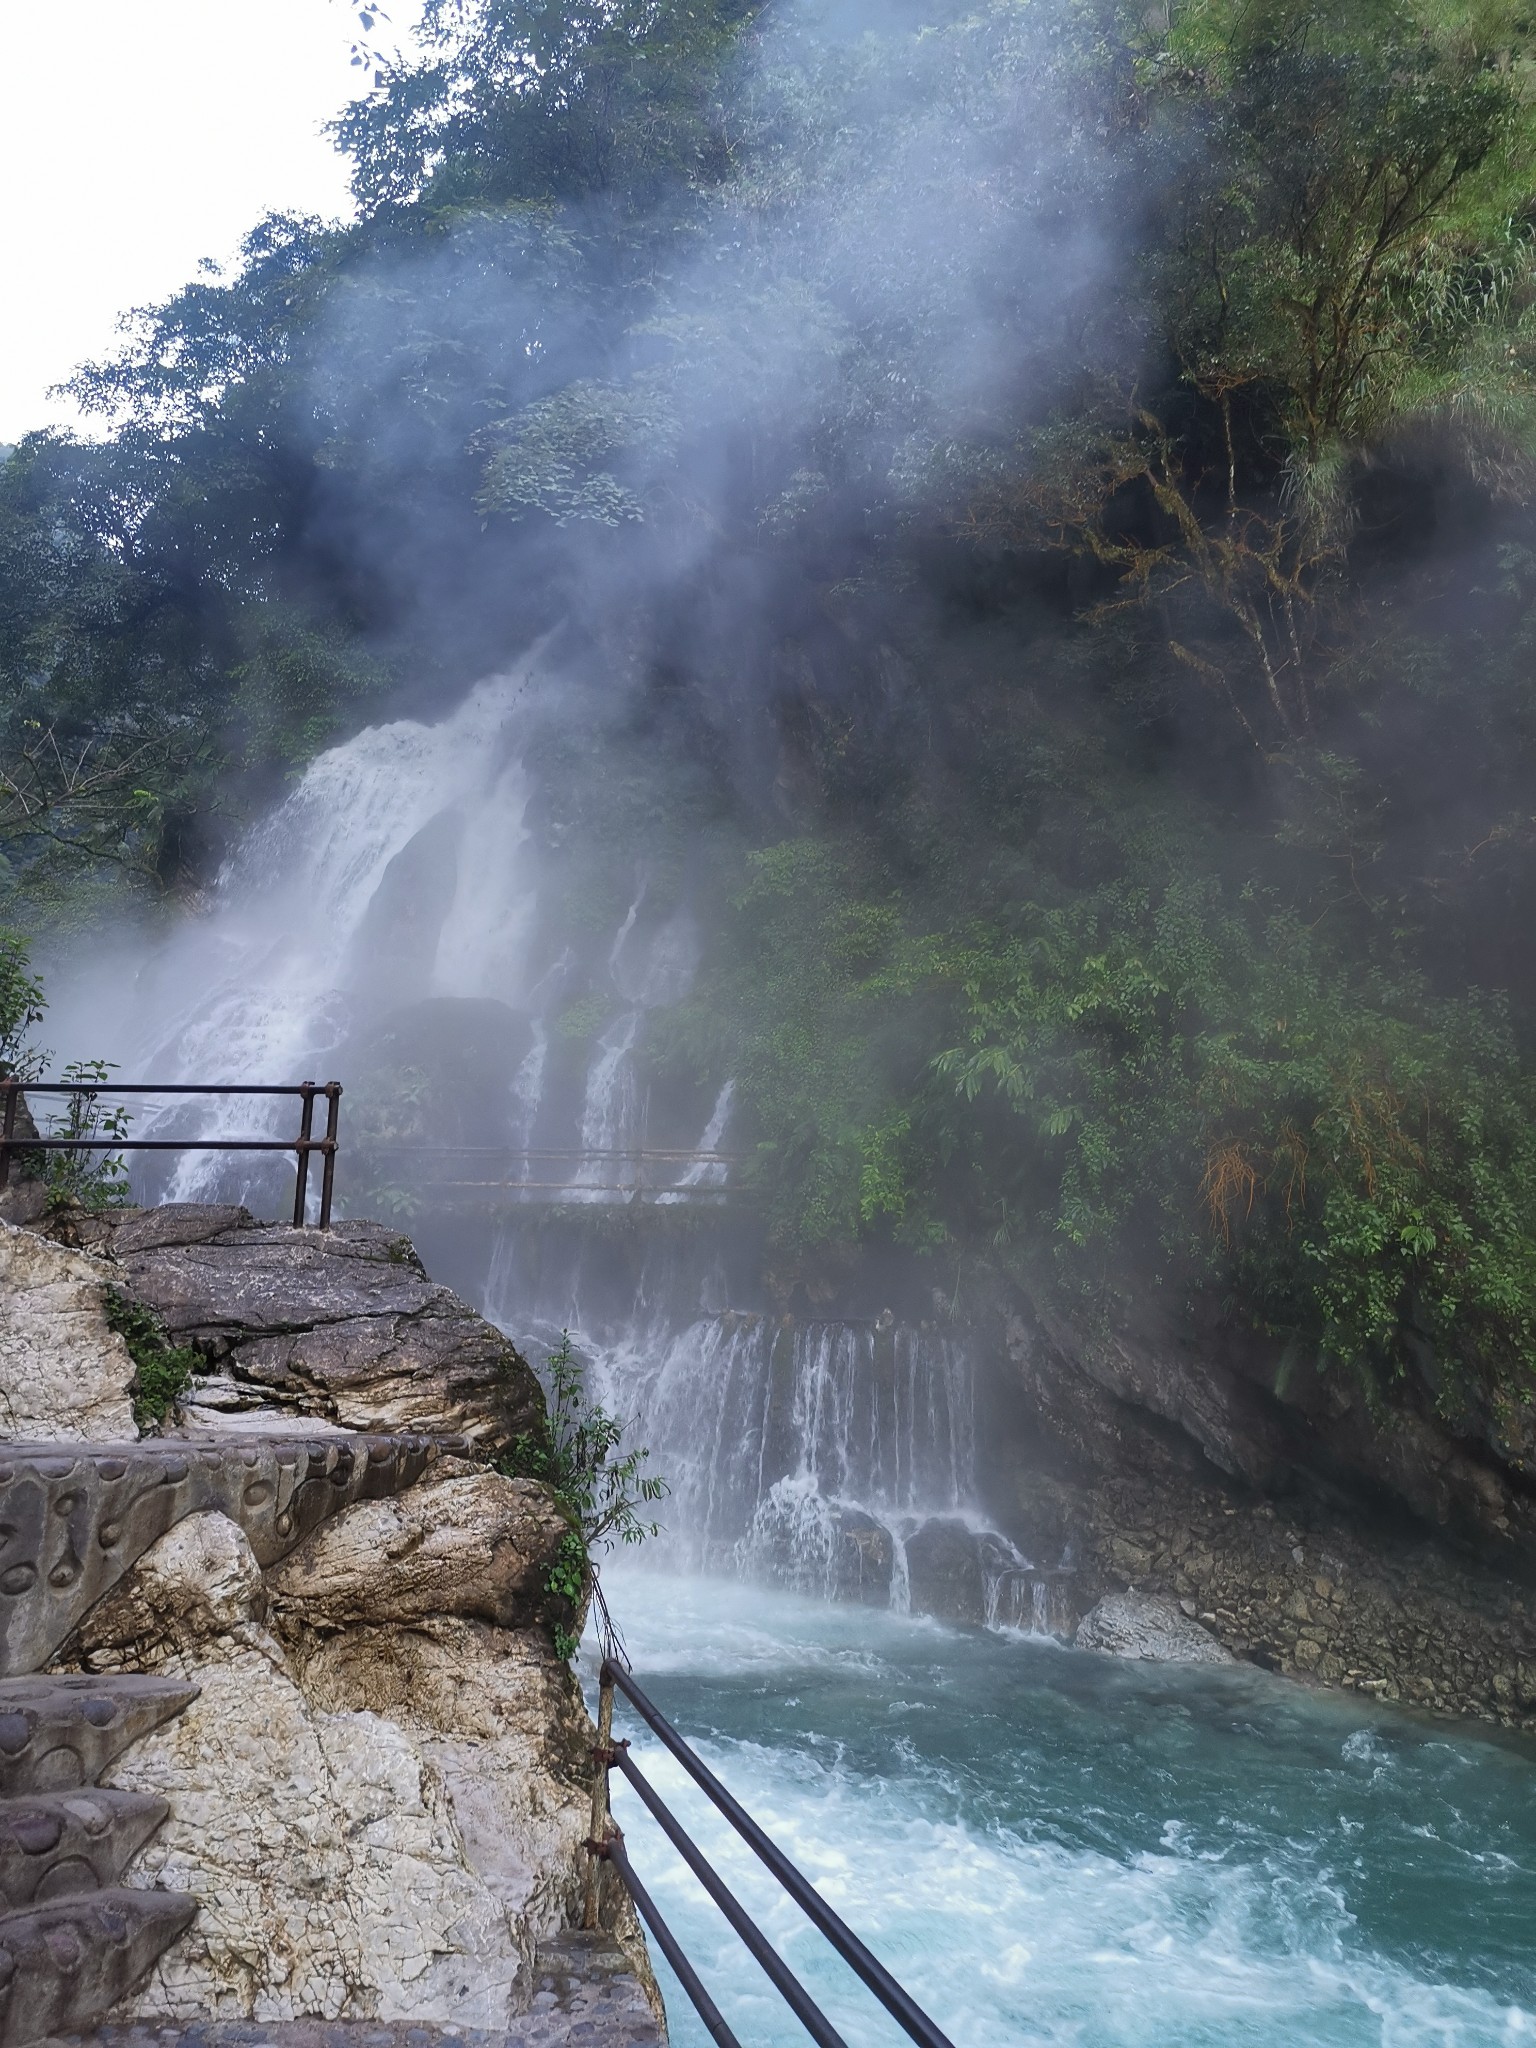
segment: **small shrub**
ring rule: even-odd
[[[108,1289],[105,1304],[108,1326],[123,1338],[136,1369],[130,1393],[135,1423],[142,1433],[164,1420],[202,1365],[201,1355],[192,1347],[172,1345],[158,1317],[150,1309],[125,1297],[115,1289]]]
[[[582,1367],[567,1330],[546,1361],[547,1428],[542,1434],[522,1433],[496,1458],[497,1468],[510,1477],[534,1478],[551,1485],[571,1523],[546,1577],[545,1591],[578,1612],[596,1577],[595,1547],[641,1543],[659,1532],[659,1523],[643,1518],[641,1507],[658,1503],[669,1491],[665,1480],[644,1470],[650,1453],[642,1447],[617,1456],[624,1424],[587,1398]],[[558,1622],[552,1630],[557,1654],[567,1661],[575,1654],[579,1640]]]
[[[112,1070],[106,1062],[88,1061],[67,1064],[61,1078],[66,1084],[78,1084],[78,1091],[67,1097],[65,1110],[48,1118],[46,1136],[99,1142],[103,1150],[51,1151],[44,1154],[49,1209],[77,1207],[93,1212],[129,1205],[132,1197],[126,1164],[121,1153],[109,1149],[126,1137],[132,1117],[121,1105],[102,1105],[98,1092]]]

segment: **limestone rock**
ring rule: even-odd
[[[164,1797],[171,1815],[129,1881],[192,1893],[202,1904],[197,1921],[157,1966],[147,1986],[121,2010],[125,2018],[287,2020],[303,2016],[416,2021],[504,2028],[528,1959],[501,1903],[467,1861],[440,1774],[398,1726],[369,1712],[313,1712],[272,1637],[250,1625],[200,1658],[171,1660],[203,1688],[200,1697],[182,1718],[136,1747],[115,1767],[115,1785]]]
[[[549,1605],[546,1578],[570,1526],[547,1487],[532,1481],[507,1479],[490,1470],[465,1469],[451,1476],[427,1480],[401,1496],[351,1507],[270,1573],[269,1584],[276,1601],[309,1627],[335,1629],[359,1622],[409,1624],[439,1616],[463,1615],[510,1628],[537,1622]]]
[[[822,1494],[813,1483],[797,1478],[779,1481],[757,1509],[751,1526],[750,1543],[754,1571],[812,1596],[852,1601],[882,1607],[889,1605],[895,1550],[890,1532],[870,1513]]]
[[[128,1391],[135,1369],[122,1338],[108,1328],[104,1308],[108,1273],[97,1261],[0,1222],[0,1432],[10,1438],[85,1440],[106,1437],[131,1438],[137,1434]]]
[[[575,1679],[540,1631],[506,1631],[467,1619],[441,1619],[406,1629],[360,1627],[291,1646],[306,1692],[318,1707],[364,1706],[400,1725],[443,1772],[470,1864],[536,1941],[552,1935],[578,1911],[586,1863],[580,1847],[589,1830],[592,1732]]]
[[[146,1551],[132,1571],[87,1615],[75,1638],[76,1648],[98,1668],[120,1661],[135,1668],[173,1651],[188,1655],[210,1641],[265,1617],[267,1597],[260,1567],[245,1533],[235,1522],[217,1511],[200,1511],[177,1524]]]
[[[407,1238],[381,1224],[344,1221],[328,1232],[253,1223],[244,1210],[181,1205],[175,1210],[134,1213],[104,1228],[100,1245],[122,1267],[125,1291],[160,1314],[176,1342],[195,1344],[220,1366],[226,1406],[230,1381],[253,1389],[258,1400],[356,1428],[505,1439],[541,1427],[544,1403],[533,1371],[506,1337],[427,1275]]]
[[[985,1619],[985,1586],[977,1535],[958,1518],[936,1517],[924,1523],[906,1542],[911,1612],[979,1624]]]
[[[1132,1591],[1106,1595],[1080,1622],[1073,1641],[1077,1648],[1105,1651],[1122,1657],[1163,1662],[1206,1663],[1231,1663],[1236,1660],[1208,1631],[1168,1599]]]

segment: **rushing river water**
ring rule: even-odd
[[[962,2048],[1049,2042],[1083,2048],[1457,2047],[1536,2041],[1536,1756],[1295,1686],[1251,1669],[1151,1667],[698,1577],[678,1577],[613,1565],[604,1577],[636,1671],[659,1705]],[[644,1767],[855,2048],[905,2040],[622,1703],[618,1722]],[[628,1788],[616,1776],[614,1806],[638,1868],[745,2045],[801,2048],[804,2037]],[[678,1986],[662,1970],[676,2048],[702,2048],[707,2038]]]

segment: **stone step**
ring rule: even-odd
[[[188,2022],[107,2024],[69,2037],[60,2048],[663,2048],[664,2039],[630,1963],[609,1934],[571,1931],[556,1937],[538,1950],[531,2010],[510,2020],[504,2032],[419,2023],[313,2019],[273,2022],[204,2019]]]
[[[0,1680],[0,1851],[0,1943],[0,2048],[12,2048],[97,2021],[132,1990],[196,1915],[197,1900],[177,1893],[117,1887],[125,1867],[167,1817],[168,1805],[158,1797],[96,1787],[94,1779],[134,1742],[182,1712],[200,1692],[191,1682],[151,1676],[62,1674]]]
[[[168,1802],[155,1795],[91,1787],[60,1793],[40,1793],[0,1802],[0,1911],[116,1886],[132,1858],[143,1848],[169,1814]]]
[[[92,2024],[132,1991],[196,1915],[197,1902],[188,1896],[159,1890],[115,1888],[37,1905],[0,1916],[0,2045],[12,2048]]]
[[[201,1690],[193,1683],[167,1677],[111,1674],[91,1675],[57,1674],[0,1681],[0,1798],[93,1786],[103,1770],[131,1744],[183,1711]]]
[[[366,1435],[319,1431],[149,1440],[122,1444],[0,1444],[0,1678],[42,1670],[84,1616],[158,1538],[191,1513],[212,1509],[242,1526],[261,1565],[276,1561],[331,1515],[353,1502],[401,1492],[419,1478],[440,1447],[427,1437]]]

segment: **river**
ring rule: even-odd
[[[1083,2048],[1365,2048],[1460,2048],[1536,2040],[1536,1760],[1528,1751],[1295,1685],[1253,1669],[1135,1665],[1011,1634],[965,1629],[703,1577],[649,1571],[622,1560],[604,1578],[637,1675],[661,1708],[962,2048],[1048,2043]],[[905,2038],[784,1897],[622,1701],[617,1721],[639,1760],[854,2048],[884,2048]],[[637,1867],[744,2044],[799,2048],[805,2038],[630,1791],[616,1776],[613,1804]],[[709,2038],[661,1965],[675,2048],[703,2048]]]

